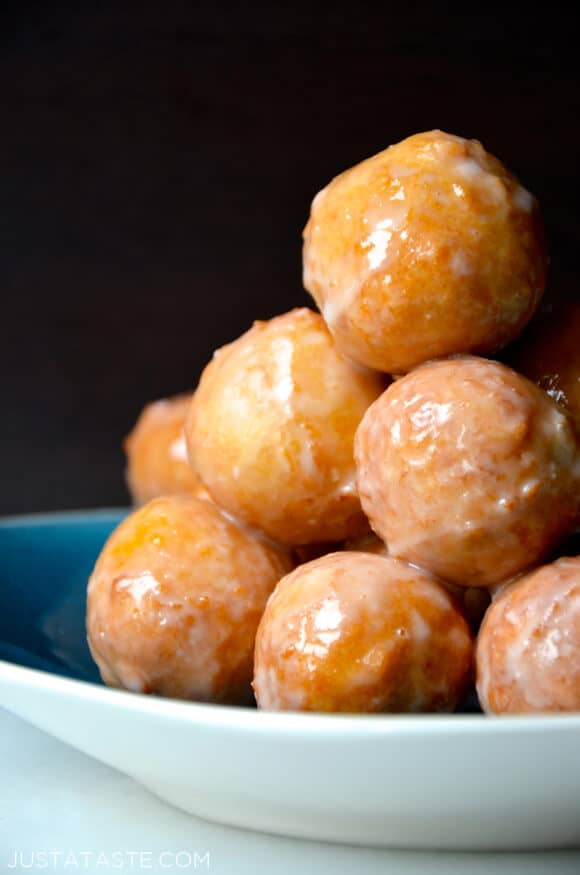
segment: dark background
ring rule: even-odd
[[[552,255],[551,289],[578,296],[580,108],[575,20],[556,6],[543,6],[541,15],[466,5],[460,15],[446,4],[317,4],[310,8],[276,4],[142,3],[13,4],[0,25],[0,378],[1,382],[0,513],[125,503],[120,443],[146,399],[191,388],[213,349],[243,331],[252,321],[309,301],[301,287],[300,236],[313,194],[339,171],[411,133],[435,127],[478,138],[509,165],[542,200]]]

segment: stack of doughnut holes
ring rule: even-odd
[[[88,583],[87,626],[89,647],[106,684],[133,691],[214,703],[252,704],[266,710],[371,713],[451,712],[462,708],[474,683],[482,711],[495,714],[580,711],[580,556],[566,555],[580,524],[580,305],[572,301],[543,312],[548,260],[538,203],[507,168],[475,141],[433,130],[407,138],[339,175],[315,196],[304,233],[303,278],[319,312],[302,307],[253,325],[245,334],[215,352],[193,392],[147,405],[125,443],[128,484],[136,507],[107,540]]]

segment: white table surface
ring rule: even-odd
[[[123,872],[209,872],[219,875],[326,873],[330,875],[380,873],[463,875],[497,872],[503,875],[569,875],[580,873],[580,850],[548,853],[514,854],[457,854],[375,850],[300,841],[252,833],[208,823],[179,812],[162,802],[128,778],[73,750],[0,708],[0,871]]]

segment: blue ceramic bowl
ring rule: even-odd
[[[127,510],[101,510],[97,511],[31,515],[0,520],[0,659],[31,668],[42,669],[65,677],[101,683],[99,673],[89,653],[85,633],[86,584],[100,550],[109,534],[126,514]]]

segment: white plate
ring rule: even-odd
[[[472,715],[410,717],[280,714],[159,699],[117,691],[0,661],[0,702],[9,709],[62,740],[129,775],[172,804],[204,818],[256,830],[320,840],[408,848],[451,849],[529,849],[580,845],[580,715],[494,718]]]

